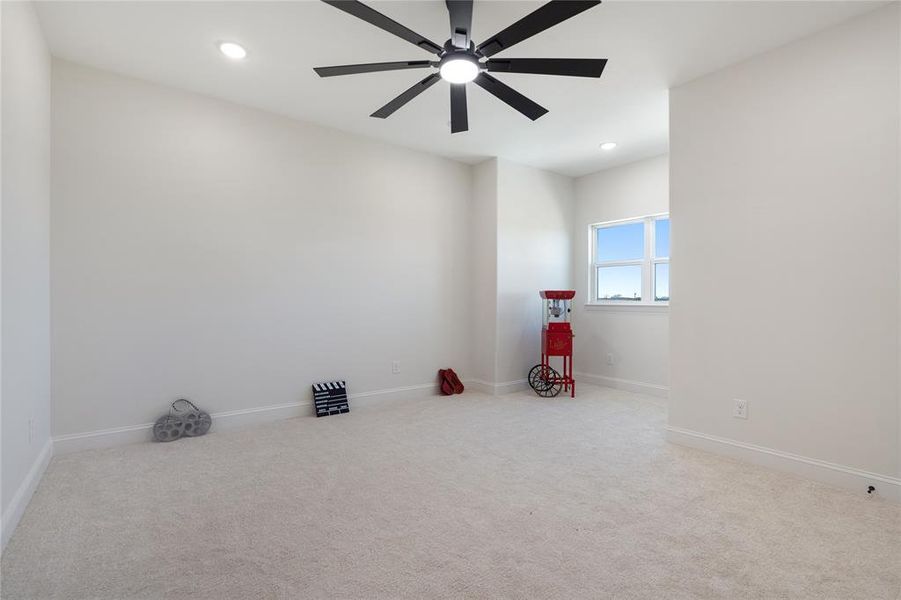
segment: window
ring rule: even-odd
[[[667,304],[669,300],[670,221],[668,215],[655,215],[636,219],[592,225],[592,250],[591,287],[595,292],[593,302],[603,304]]]

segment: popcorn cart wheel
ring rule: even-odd
[[[528,376],[528,381],[530,386],[539,396],[548,398],[558,396],[563,387],[561,374],[551,367],[541,364],[537,364],[531,369]]]

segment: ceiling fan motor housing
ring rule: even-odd
[[[441,55],[442,60],[447,56],[451,54],[461,54],[470,56],[473,60],[477,60],[482,56],[477,50],[473,42],[470,43],[468,48],[460,48],[453,44],[452,40],[448,40],[444,45]]]

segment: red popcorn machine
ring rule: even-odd
[[[541,362],[530,370],[528,377],[529,384],[538,395],[544,397],[556,397],[561,391],[569,391],[573,398],[575,394],[575,383],[572,370],[573,334],[570,323],[572,301],[575,295],[575,290],[546,290],[539,292],[544,304],[541,344]],[[554,369],[550,364],[550,357],[562,357],[562,373]]]

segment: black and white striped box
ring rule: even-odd
[[[349,412],[349,405],[348,401],[345,381],[333,381],[328,382],[313,384],[312,388],[314,400],[315,412],[316,416],[318,417]]]

